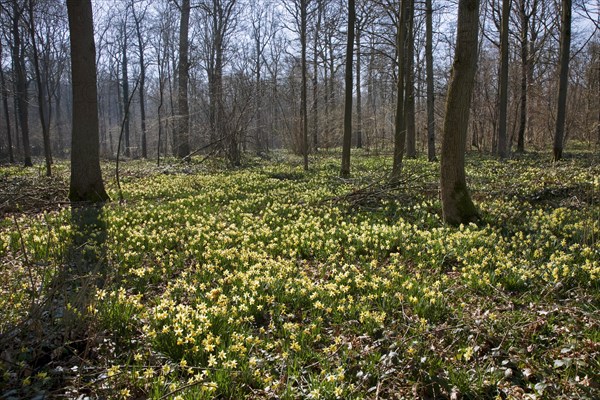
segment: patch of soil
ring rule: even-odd
[[[22,176],[14,177],[0,176],[0,219],[15,213],[36,213],[48,210],[58,209],[62,205],[68,202],[68,183],[61,177],[34,177]]]

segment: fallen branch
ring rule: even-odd
[[[425,186],[431,175],[414,175],[412,176],[404,175],[399,182],[390,183],[387,176],[382,177],[366,185],[344,195],[328,198],[321,201],[320,204],[328,203],[331,204],[337,204],[344,203],[348,204],[351,209],[361,208],[378,207],[386,200],[397,200],[406,201],[412,198],[411,192],[431,190]]]
[[[206,149],[215,145],[223,141],[224,137],[212,142],[193,151],[183,158],[182,161],[185,161],[191,159],[191,157]],[[210,155],[215,154],[215,149],[208,154]]]

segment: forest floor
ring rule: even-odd
[[[353,152],[352,179],[338,179],[339,155],[318,155],[305,173],[298,158],[276,152],[270,162],[248,159],[245,168],[224,170],[218,161],[160,166],[141,161],[127,161],[121,167],[122,202],[113,179],[114,164],[102,165],[112,201],[99,208],[68,208],[68,164],[57,163],[54,178],[44,178],[39,170],[2,166],[0,173],[0,398],[247,399],[600,399],[600,156],[582,148],[555,164],[547,153],[528,153],[502,163],[477,153],[467,156],[467,179],[482,219],[477,225],[450,227],[442,222],[437,180],[439,163],[406,159],[402,184],[392,188],[384,182],[392,160],[362,151]]]

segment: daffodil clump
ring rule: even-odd
[[[93,285],[85,302],[72,305],[95,339],[86,352],[93,355],[93,377],[80,384],[104,397],[198,399],[228,398],[343,399],[450,396],[453,392],[473,398],[514,396],[520,390],[534,397],[582,396],[592,392],[597,381],[599,340],[600,210],[598,200],[600,167],[577,159],[556,166],[525,158],[504,163],[481,157],[470,159],[468,167],[473,195],[481,211],[482,223],[453,228],[443,224],[436,192],[436,165],[422,160],[407,160],[404,173],[421,181],[407,183],[404,195],[381,196],[375,206],[344,202],[344,195],[380,177],[390,164],[389,158],[372,156],[353,158],[355,176],[350,180],[336,179],[337,159],[325,157],[316,161],[308,173],[290,163],[262,163],[242,170],[162,170],[140,162],[131,163],[123,183],[124,203],[109,203],[99,210],[94,227],[82,227],[68,209],[5,218],[0,228],[0,333],[7,333],[64,280],[63,270],[81,258],[101,267],[94,272]],[[0,361],[5,383],[52,389],[53,381],[42,367],[42,376],[21,373],[32,362],[33,352],[25,349],[19,364]],[[45,323],[60,323],[59,314]]]

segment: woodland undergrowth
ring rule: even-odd
[[[0,169],[0,389],[0,398],[13,399],[39,396],[140,399],[372,399],[417,398],[488,399],[600,398],[600,165],[598,155],[581,148],[559,163],[551,163],[549,154],[528,153],[502,163],[485,155],[470,154],[467,159],[468,180],[482,219],[478,225],[451,227],[442,223],[437,181],[439,164],[420,159],[405,161],[402,183],[389,187],[384,179],[391,166],[391,158],[358,151],[352,154],[352,179],[339,179],[337,154],[312,157],[310,172],[303,172],[300,160],[286,154],[276,154],[277,161],[247,159],[243,169],[223,169],[218,161],[182,163],[172,160],[160,167],[145,161],[127,161],[120,166],[123,199],[90,209],[71,209],[65,200],[69,166],[58,163],[56,178],[44,179],[38,171],[6,166]],[[112,199],[117,199],[113,164],[102,165]]]

